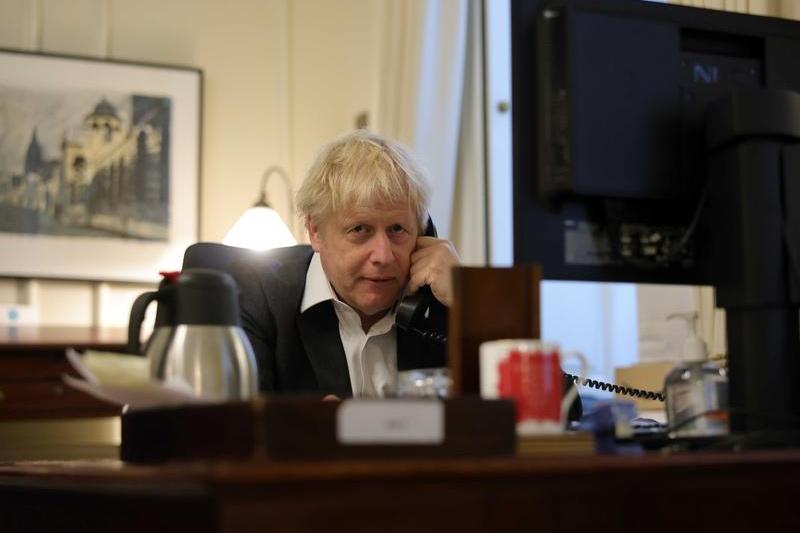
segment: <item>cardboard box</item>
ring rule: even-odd
[[[648,362],[615,369],[615,383],[621,386],[657,392],[663,391],[666,376],[676,363],[669,361],[664,361],[660,362]],[[619,397],[634,401],[639,411],[650,410],[665,410],[664,403],[658,400],[652,400],[616,395]]]

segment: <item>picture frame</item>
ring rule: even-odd
[[[199,239],[200,148],[202,120],[202,71],[196,68],[117,61],[0,49],[0,276],[140,282],[158,281],[158,271],[180,269],[184,249]]]

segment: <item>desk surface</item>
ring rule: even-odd
[[[37,461],[13,463],[0,463],[0,484],[16,479],[15,484],[50,482],[83,484],[88,482],[139,483],[144,485],[154,480],[160,485],[172,483],[197,483],[209,486],[225,486],[302,481],[333,482],[353,480],[400,480],[450,476],[466,479],[481,479],[495,477],[522,478],[545,475],[571,475],[589,472],[612,475],[633,472],[640,474],[705,469],[744,471],[754,469],[764,471],[775,466],[800,469],[800,450],[731,452],[708,452],[619,456],[554,456],[523,458],[414,459],[315,461],[199,461],[158,465],[135,465],[116,460],[84,461]]]
[[[560,531],[730,531],[800,531],[800,450],[787,451],[624,457],[576,457],[308,462],[202,462],[156,466],[132,466],[116,461],[0,464],[0,531],[80,530],[85,531],[193,531],[343,531],[464,532],[521,530]],[[9,385],[29,388],[59,377],[64,343],[118,343],[124,338],[117,333],[65,330],[17,332],[15,337],[0,337],[7,350],[0,362],[7,366]],[[66,402],[62,391],[40,404],[45,414]],[[22,360],[36,365],[34,374],[18,375]],[[26,350],[39,345],[37,357]],[[5,403],[13,399],[8,388]],[[47,361],[49,352],[58,360]]]
[[[21,351],[42,350],[48,348],[57,348],[62,349],[67,346],[71,346],[81,349],[88,347],[97,347],[97,349],[117,349],[125,346],[127,339],[127,331],[123,328],[62,327],[1,327],[0,332],[0,353],[17,353]]]
[[[575,457],[312,462],[202,462],[156,466],[131,466],[116,461],[0,464],[0,516],[6,517],[5,530],[48,528],[73,521],[86,530],[135,531],[147,526],[150,530],[233,531],[277,531],[491,531],[523,529],[549,531],[713,531],[800,531],[800,511],[795,500],[800,491],[800,450],[789,451],[619,457]]]

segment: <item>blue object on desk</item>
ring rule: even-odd
[[[590,431],[594,434],[597,452],[611,454],[635,454],[642,453],[642,448],[638,443],[631,441],[621,441],[620,438],[627,439],[634,435],[631,421],[635,419],[637,414],[635,405],[631,401],[614,399],[597,403],[592,410],[581,419],[580,428],[585,431]]]

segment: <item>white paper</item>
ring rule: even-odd
[[[187,383],[174,381],[167,383],[150,379],[148,360],[140,356],[107,352],[87,351],[82,355],[72,349],[67,349],[67,359],[82,379],[66,375],[61,378],[67,385],[101,400],[118,405],[127,405],[131,410],[161,406],[207,403],[213,402],[214,398],[198,397]]]
[[[342,401],[337,411],[337,433],[338,441],[343,444],[379,444],[384,445],[399,444],[403,445],[414,444],[442,444],[445,436],[445,423],[444,404],[438,400],[364,400],[354,399]]]

